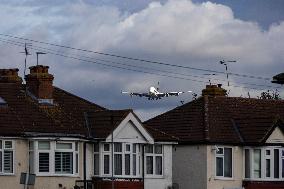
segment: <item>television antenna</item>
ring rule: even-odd
[[[38,56],[41,55],[46,54],[48,53],[42,52],[36,52],[37,58],[37,67],[39,65],[38,62]]]
[[[19,52],[25,54],[25,58],[24,71],[24,77],[26,74],[27,60],[27,58],[30,54],[31,56],[31,54],[28,49],[28,47],[29,47],[33,44],[29,43],[25,43],[24,50],[24,52]]]
[[[229,82],[229,78],[227,77],[229,77],[228,68],[228,63],[234,63],[237,61],[235,60],[222,60],[220,61],[219,62],[219,63],[225,66],[227,79],[228,84],[228,88],[230,86]]]

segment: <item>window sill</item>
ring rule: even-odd
[[[145,178],[148,179],[164,179],[164,176],[162,175],[145,175]]]
[[[0,176],[15,176],[15,173],[0,173]]]
[[[215,177],[214,180],[219,180],[230,181],[234,181],[235,179],[231,177],[232,178],[228,177]]]
[[[39,173],[35,175],[38,177],[66,177],[79,178],[80,176],[79,175],[65,174],[41,174]]]

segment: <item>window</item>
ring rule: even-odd
[[[123,155],[122,150],[122,143],[115,143],[114,146],[114,175],[122,175],[122,153]]]
[[[146,162],[146,174],[149,175],[155,175],[159,176],[163,175],[163,149],[162,145],[146,145],[145,150]]]
[[[37,153],[37,166],[38,168],[36,172],[39,174],[44,175],[49,175],[56,174],[60,175],[64,174],[71,175],[78,174],[79,170],[79,164],[78,166],[79,158],[79,150],[78,143],[76,142],[68,142],[62,141],[58,142],[50,141],[37,141],[36,143],[37,149],[32,151],[30,147],[30,152]]]
[[[14,170],[14,146],[13,141],[4,140],[0,140],[0,173],[3,174],[12,174]]]
[[[55,157],[55,173],[60,174],[73,174],[73,153],[73,147],[74,143],[62,143],[57,142],[56,144]]]
[[[138,144],[122,143],[113,143],[113,170],[114,176],[119,177],[136,177],[140,175],[137,172],[138,169],[140,172],[140,151],[139,146]],[[112,145],[108,143],[104,143],[102,146],[102,152],[101,152],[103,160],[102,164],[101,164],[103,168],[102,173],[105,176],[110,176],[111,174],[111,157]],[[98,148],[95,156],[97,156],[98,157],[100,153]],[[99,164],[99,162],[96,163]]]
[[[245,158],[245,178],[255,179],[260,180],[264,179],[267,180],[283,180],[284,178],[284,148],[279,147],[275,147],[271,146],[273,147],[253,148],[245,149],[244,154]],[[251,161],[247,159],[251,157]],[[250,153],[250,157],[248,157],[249,155]]]
[[[232,148],[228,148],[224,147],[225,148],[218,148],[218,150],[216,150],[216,176],[219,177],[225,177],[232,178]]]
[[[100,159],[99,148],[99,144],[97,143],[95,144],[94,145],[94,175],[99,175],[100,173],[100,162],[99,157]]]
[[[251,159],[250,154],[250,150],[249,149],[245,149],[245,178],[250,178],[250,171],[251,173],[250,169],[251,169],[250,163]]]

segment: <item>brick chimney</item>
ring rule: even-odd
[[[25,78],[28,91],[32,94],[35,98],[44,100],[47,99],[53,99],[53,79],[54,79],[53,75],[49,74],[48,71],[49,67],[48,66],[38,65],[36,66],[29,67],[30,71],[30,74],[26,75]]]
[[[0,83],[8,83],[21,84],[22,82],[22,78],[18,76],[18,73],[19,69],[15,68],[11,68],[13,69],[0,69]]]
[[[226,94],[227,91],[224,89],[223,89],[221,84],[217,84],[219,85],[206,85],[206,89],[203,89],[202,92],[202,96],[226,96],[227,92]]]

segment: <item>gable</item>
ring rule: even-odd
[[[120,142],[139,143],[153,143],[154,141],[154,139],[152,137],[132,113],[129,113],[129,114],[119,125],[113,132],[113,141],[116,142]],[[112,134],[110,134],[106,139],[107,142],[111,142],[112,138]]]
[[[267,138],[266,143],[284,143],[284,135],[282,131],[281,131],[279,127],[276,127],[269,137]]]

